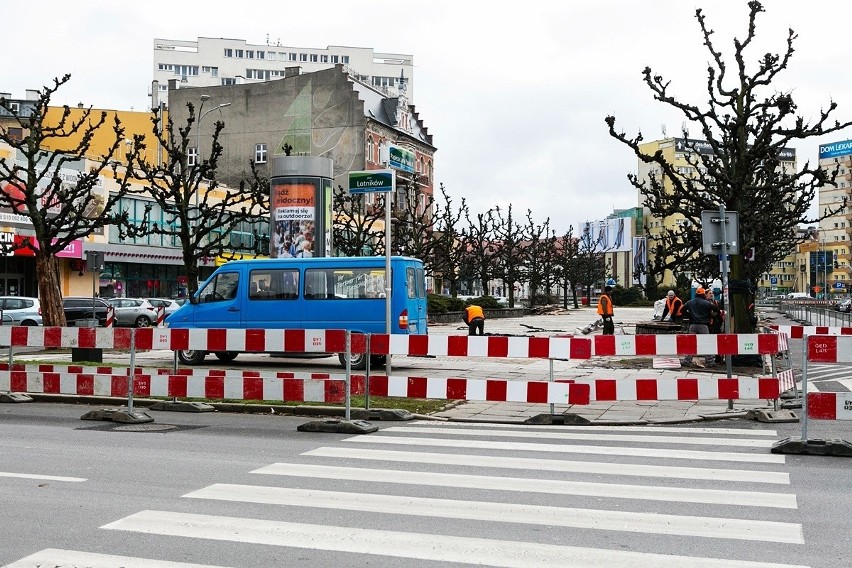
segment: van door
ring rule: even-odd
[[[238,328],[242,326],[241,317],[243,299],[246,295],[245,284],[241,282],[240,272],[224,270],[216,273],[204,286],[199,292],[198,297],[199,303],[194,305],[194,319],[193,326],[201,328]]]
[[[265,266],[261,268],[252,267],[248,274],[248,295],[243,307],[242,317],[243,327],[250,329],[302,329],[302,301],[299,296],[300,282],[300,272],[298,268],[274,268]]]
[[[408,314],[408,334],[426,334],[428,325],[427,304],[425,289],[425,275],[422,267],[414,264],[405,265],[406,293],[405,304]]]

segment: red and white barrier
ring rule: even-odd
[[[817,392],[815,393],[808,393],[807,404],[807,413],[809,418],[825,420],[852,420],[852,393],[846,392],[841,393],[837,392]]]
[[[165,319],[165,307],[161,305],[162,306],[157,306],[156,317],[156,327],[163,327]]]
[[[589,398],[591,402],[612,401],[649,401],[680,400],[684,401],[705,400],[745,400],[776,399],[782,391],[777,378],[767,377],[749,378],[706,377],[708,378],[687,378],[665,379],[660,378],[634,379],[593,379],[589,380],[575,379],[574,384],[587,384],[590,388]]]
[[[693,355],[751,355],[774,354],[778,352],[779,339],[777,334],[700,334],[626,335],[605,335],[594,336],[593,352],[595,356],[639,356],[676,355],[680,356]]]
[[[109,328],[113,328],[115,324],[115,307],[111,305],[107,307],[107,315],[106,320],[105,327]]]
[[[370,353],[377,355],[443,356],[466,357],[555,358],[570,359],[587,359],[591,357],[591,340],[587,338],[561,337],[462,336],[372,334],[370,338]]]
[[[343,403],[345,396],[345,380],[331,380],[262,378],[197,377],[178,375],[133,375],[134,396],[147,397],[165,397],[243,400],[260,400],[337,403]],[[88,396],[128,397],[128,375],[63,373],[35,373],[19,371],[0,371],[0,391]]]
[[[841,363],[852,362],[852,336],[844,336],[815,335],[807,337],[807,359],[812,362],[831,363]]]
[[[767,327],[777,330],[780,333],[785,334],[794,339],[800,339],[807,335],[830,335],[835,336],[852,335],[852,327],[829,327],[823,326],[771,325]]]

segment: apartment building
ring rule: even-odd
[[[819,145],[819,167],[831,173],[837,173],[834,185],[820,189],[818,200],[820,215],[831,214],[819,223],[819,250],[813,261],[809,261],[808,266],[819,264],[823,267],[823,276],[814,280],[823,282],[832,297],[848,294],[852,285],[852,218],[852,139]]]
[[[280,39],[268,40],[262,44],[251,44],[243,39],[215,38],[200,37],[195,40],[176,40],[157,38],[153,39],[153,79],[160,95],[159,100],[168,104],[168,82],[175,79],[184,87],[224,86],[267,81],[285,77],[288,68],[300,68],[301,73],[309,73],[341,65],[355,79],[368,85],[389,96],[396,96],[401,78],[405,80],[408,100],[413,101],[414,96],[413,55],[377,52],[371,48],[332,46],[321,48],[294,47],[282,45]]]

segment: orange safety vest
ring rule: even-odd
[[[465,321],[469,322],[476,318],[485,319],[483,309],[479,306],[475,305],[471,305],[466,308],[466,319]]]
[[[597,311],[598,315],[607,316],[613,316],[613,307],[612,300],[609,295],[605,294],[601,294],[598,303]]]
[[[680,299],[676,296],[670,301],[667,296],[666,303],[667,313],[674,317],[678,317],[682,315],[683,303]],[[674,306],[677,301],[681,303],[676,313],[674,310]]]

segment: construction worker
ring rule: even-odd
[[[668,314],[671,323],[680,323],[683,317],[683,302],[676,294],[674,290],[669,290],[667,294],[666,301],[661,318],[661,321],[665,321]]]
[[[613,317],[614,313],[613,308],[613,303],[610,294],[612,290],[612,286],[605,286],[604,291],[599,298],[597,312],[601,317],[603,321],[603,335],[614,335],[614,326]]]
[[[699,287],[696,291],[695,297],[684,304],[684,311],[690,322],[687,333],[692,334],[710,334],[709,326],[713,317],[719,317],[719,311],[718,307],[706,299],[706,293],[703,287]],[[697,358],[694,363],[696,367],[714,366],[714,356],[706,356],[704,364]],[[688,366],[693,365],[693,357],[690,355],[685,358],[684,364]]]
[[[484,335],[484,324],[485,318],[483,309],[477,305],[470,305],[465,308],[463,320],[469,327],[469,335]]]

